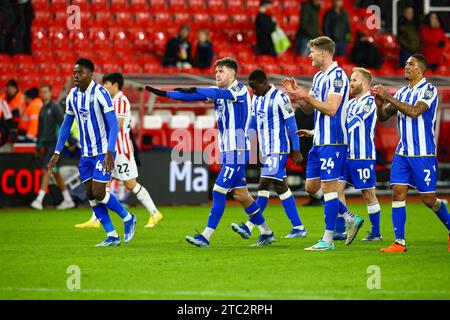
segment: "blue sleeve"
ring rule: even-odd
[[[248,135],[249,139],[252,139],[253,135],[256,133],[257,129],[257,125],[256,116],[252,115],[250,119],[249,129],[248,131]]]
[[[115,150],[117,137],[119,130],[118,121],[116,115],[114,111],[111,111],[104,114],[107,121],[109,128],[109,135],[107,151],[110,152],[114,152]]]
[[[169,91],[168,90],[167,95],[169,98],[183,101],[206,101],[207,99],[206,97],[197,93],[185,93],[177,91]]]
[[[286,123],[290,139],[292,143],[293,152],[294,151],[299,151],[300,149],[300,145],[299,138],[296,133],[298,130],[294,115],[293,116],[286,119]]]
[[[73,122],[75,118],[75,115],[67,114],[66,114],[64,118],[64,120],[60,128],[60,130],[57,143],[55,150],[56,153],[61,153],[62,150],[69,136]]]
[[[236,98],[232,93],[231,91],[227,89],[211,88],[197,88],[197,93],[201,95],[214,100],[218,99],[235,100],[236,100]]]

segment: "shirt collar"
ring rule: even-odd
[[[332,69],[338,66],[336,61],[333,61],[333,62],[329,67],[324,73],[324,74],[328,74]]]
[[[264,97],[265,99],[270,97],[274,90],[276,89],[274,85],[272,84],[270,84],[271,88],[270,89],[265,95]]]
[[[361,101],[365,98],[370,95],[370,90],[367,91],[367,92],[358,99],[355,100],[359,102]]]
[[[122,91],[118,91],[116,95],[114,96],[113,100],[115,100],[119,98],[123,95],[123,92]]]
[[[413,88],[409,88],[409,85],[408,88],[408,89],[412,90],[417,88],[421,85],[426,82],[426,79],[424,78],[422,78]]]
[[[227,89],[230,89],[237,85],[238,83],[237,79],[236,78],[233,82]]]
[[[82,92],[78,87],[77,90],[78,88],[78,93],[85,94],[83,93],[89,92],[90,92],[90,91],[95,84],[94,80],[91,80],[91,81],[87,89],[85,90],[87,91]]]

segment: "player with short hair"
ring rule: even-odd
[[[118,120],[119,128],[119,133],[117,137],[116,149],[117,155],[115,161],[115,167],[112,173],[112,177],[116,179],[124,182],[125,187],[133,192],[137,198],[147,210],[150,216],[148,223],[145,227],[151,228],[157,225],[163,218],[162,214],[158,211],[147,189],[136,181],[138,174],[136,162],[134,156],[133,145],[130,137],[131,123],[131,106],[128,99],[121,90],[124,84],[124,78],[122,74],[118,72],[111,72],[104,75],[102,80],[104,89],[107,89],[113,100],[113,103]],[[94,212],[90,220],[81,224],[75,226],[81,228],[95,227],[99,224]],[[107,188],[110,186],[108,182]]]
[[[375,134],[377,117],[375,99],[370,93],[370,87],[373,80],[373,77],[370,71],[364,68],[353,68],[353,72],[350,79],[350,92],[356,97],[349,101],[347,112],[347,120],[346,124],[347,128],[349,146],[346,164],[344,166],[343,173],[338,182],[338,191],[339,197],[342,203],[346,204],[345,199],[344,191],[346,184],[352,184],[356,190],[360,190],[364,199],[367,204],[367,208],[372,228],[367,237],[362,239],[364,241],[376,241],[382,240],[380,229],[380,214],[381,208],[375,192],[376,184],[376,157]]]
[[[163,91],[146,85],[147,90],[157,95],[184,101],[202,101],[213,100],[219,133],[218,137],[223,165],[213,188],[213,201],[212,206],[206,227],[202,233],[186,237],[187,241],[195,246],[204,247],[209,246],[210,238],[217,226],[225,210],[226,194],[232,190],[234,198],[240,202],[248,216],[253,217],[255,222],[260,228],[261,234],[255,246],[269,245],[275,241],[275,237],[265,220],[258,205],[251,196],[247,190],[245,167],[249,160],[250,141],[248,137],[251,109],[251,102],[249,93],[245,85],[238,82],[236,78],[238,67],[237,61],[231,58],[223,58],[215,62],[215,77],[217,87],[203,88],[179,88],[174,91]]]
[[[291,150],[290,141],[292,145],[292,155],[295,163],[299,164],[304,160],[300,152],[300,145],[297,133],[297,125],[295,119],[295,114],[288,96],[269,83],[266,74],[261,70],[254,70],[249,76],[249,85],[254,93],[252,101],[252,116],[250,128],[257,132],[260,150],[263,160],[259,185],[258,197],[256,201],[263,213],[269,201],[271,187],[274,187],[282,203],[284,209],[293,227],[292,231],[284,238],[304,238],[307,234],[298,213],[294,197],[286,181],[286,163]],[[252,217],[244,224],[232,224],[233,230],[246,239],[250,237],[254,225]]]
[[[58,161],[64,145],[69,135],[74,120],[76,117],[80,133],[80,142],[82,155],[78,166],[81,179],[85,186],[90,205],[103,226],[107,234],[107,238],[95,246],[115,246],[120,245],[121,240],[114,228],[108,213],[108,208],[116,212],[124,222],[124,242],[129,243],[135,235],[136,216],[128,212],[113,195],[106,191],[106,185],[110,179],[114,164],[115,151],[117,135],[119,130],[117,118],[114,111],[114,107],[109,93],[105,88],[93,80],[94,64],[89,59],[81,58],[75,64],[73,76],[73,82],[76,87],[71,89],[66,100],[66,114],[60,132],[54,154],[49,163],[49,172],[52,172],[53,168]]]
[[[381,252],[393,252],[398,253],[407,251],[405,237],[406,207],[406,198],[409,186],[415,187],[418,191],[422,201],[428,207],[433,210],[449,232],[448,249],[450,253],[450,216],[444,201],[436,197],[436,189],[438,166],[436,154],[436,142],[435,131],[437,110],[439,103],[437,88],[426,80],[425,75],[427,68],[427,61],[425,57],[419,54],[414,54],[407,61],[405,67],[405,75],[408,85],[399,90],[392,97],[384,86],[378,85],[374,87],[375,99],[378,117],[381,121],[385,121],[394,115],[397,115],[397,122],[400,138],[399,143],[392,161],[391,170],[392,200],[392,218],[396,240],[389,247],[380,249]]]
[[[329,37],[319,37],[310,41],[308,45],[313,66],[321,69],[314,76],[311,90],[309,92],[304,88],[299,86],[294,78],[286,78],[281,82],[287,90],[286,92],[293,102],[298,102],[300,107],[307,113],[314,111],[315,119],[313,146],[309,153],[306,169],[306,191],[310,194],[324,202],[324,209],[326,229],[323,238],[316,244],[304,250],[334,250],[333,237],[339,210],[344,212],[343,216],[348,226],[347,244],[351,242],[364,222],[362,217],[352,214],[338,198],[337,181],[340,177],[345,163],[348,145],[346,125],[345,127],[349,93],[349,81],[344,71],[333,60],[335,45]]]

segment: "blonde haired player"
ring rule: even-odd
[[[131,115],[130,104],[127,98],[121,90],[124,83],[123,74],[114,72],[105,74],[103,78],[103,85],[108,91],[113,99],[113,102],[118,120],[120,129],[117,139],[116,147],[117,155],[115,161],[115,167],[112,174],[112,177],[123,182],[125,187],[133,192],[137,198],[147,210],[150,215],[148,223],[145,227],[150,228],[154,227],[163,219],[163,215],[158,211],[150,195],[144,186],[140,185],[136,180],[138,176],[137,166],[134,157],[133,147],[130,135],[130,126]],[[90,220],[84,223],[75,226],[79,228],[98,228],[100,224],[97,218],[93,215]]]

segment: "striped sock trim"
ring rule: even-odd
[[[94,207],[98,205],[100,203],[98,201],[94,199],[95,200],[89,200],[89,203],[91,207]]]
[[[380,205],[378,204],[380,203],[378,203],[374,204],[368,205],[367,209],[369,214],[373,214],[379,212],[381,209]]]
[[[261,190],[259,191],[258,192],[258,196],[261,197],[270,198],[270,191],[265,190]]]
[[[331,193],[324,194],[324,200],[325,202],[333,200],[337,198],[338,198],[338,193],[336,192],[329,192]]]
[[[110,198],[110,192],[106,192],[105,196],[100,202],[104,204],[107,204]]]
[[[213,188],[213,192],[214,191],[221,193],[225,195],[227,195],[227,194],[229,190],[229,189],[222,187],[216,184],[215,184]]]
[[[292,195],[292,193],[290,189],[287,189],[289,190],[284,193],[279,195],[279,199],[282,201],[283,201],[291,197]]]
[[[398,208],[405,207],[406,205],[406,201],[393,201],[392,204],[392,208]]]
[[[319,189],[316,194],[313,195],[314,198],[321,200],[323,196],[323,192],[322,189]]]

